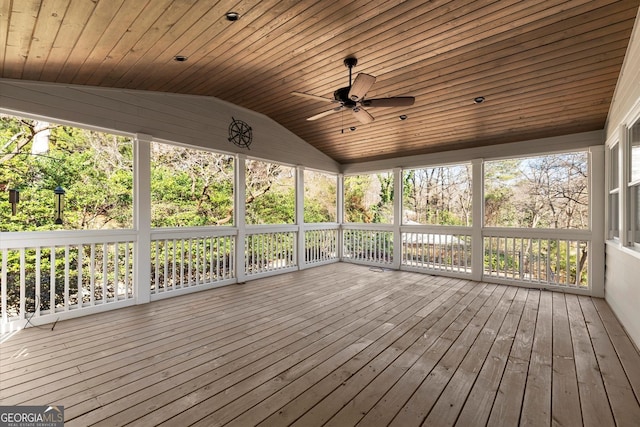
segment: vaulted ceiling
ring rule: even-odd
[[[537,1],[493,0],[409,1],[245,0],[0,0],[0,77],[31,80],[213,96],[265,114],[339,162],[348,163],[502,143],[602,129],[604,125],[638,9],[640,0],[559,0]],[[349,70],[342,64],[346,57],[358,58],[352,77],[362,72],[377,77],[366,98],[415,96],[414,106],[366,108],[375,120],[367,125],[356,120],[348,108],[313,121],[306,119],[340,105],[319,98],[332,99],[334,90],[349,85]],[[225,15],[230,11],[240,14],[237,21],[229,21]],[[314,95],[310,97],[293,96],[293,91]],[[481,95],[484,103],[473,103]]]

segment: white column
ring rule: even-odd
[[[394,191],[393,206],[393,259],[392,268],[396,269],[400,269],[401,264],[402,248],[401,236],[402,214],[402,168],[393,168],[393,186]]]
[[[589,213],[591,233],[591,245],[588,256],[588,264],[590,271],[588,278],[592,292],[592,296],[603,298],[604,294],[605,266],[605,242],[604,240],[606,231],[604,209],[601,207],[605,206],[605,194],[608,193],[605,184],[605,146],[602,145],[589,148],[589,181],[590,187],[589,192],[590,198],[589,209]]]
[[[342,225],[344,222],[344,175],[340,173],[337,177],[337,199],[336,203],[337,209],[336,216],[336,220],[338,224],[338,238],[337,244],[338,258],[341,262],[343,259],[343,232]]]
[[[134,223],[137,233],[137,241],[135,247],[134,270],[134,290],[137,305],[150,302],[151,267],[151,159],[150,155],[152,136],[144,134],[136,134],[134,146]]]
[[[304,167],[298,166],[296,169],[295,195],[296,193],[295,202],[295,208],[296,222],[298,231],[297,236],[297,261],[298,269],[301,269],[305,267],[305,256],[306,252],[305,243],[304,216]]]
[[[234,224],[237,229],[235,257],[235,265],[237,282],[242,283],[246,280],[245,269],[245,249],[246,227],[246,220],[245,216],[246,210],[246,155],[238,154],[235,158],[234,175],[235,173],[234,188],[234,209],[235,213]]]
[[[472,162],[472,235],[471,254],[472,280],[481,281],[483,277],[483,265],[484,253],[483,240],[484,206],[484,188],[483,181],[484,177],[483,170],[483,159],[474,159]]]

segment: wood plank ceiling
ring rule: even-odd
[[[214,96],[269,116],[339,162],[350,163],[603,129],[640,0],[571,0],[526,1],[506,0],[361,1],[293,0],[0,0],[1,77],[8,78]],[[355,120],[348,109],[311,122],[305,119],[336,106],[332,103],[290,95],[294,90],[332,99],[334,90],[348,85],[348,70],[342,62],[349,55],[359,59],[353,75],[363,72],[378,77],[366,97],[416,96],[413,107],[369,108],[376,121],[365,125]],[[232,23],[224,17],[227,11],[239,12],[240,19]],[[472,102],[478,95],[486,98],[482,105]],[[176,54],[188,58],[183,62],[174,61]]]

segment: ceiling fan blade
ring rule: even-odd
[[[392,97],[388,98],[366,99],[361,102],[362,106],[371,107],[392,107],[409,106],[413,105],[415,101],[415,97]]]
[[[327,98],[310,94],[298,92],[293,91],[292,94],[293,95],[306,98],[312,99],[317,101],[330,102],[337,102],[333,99]]]
[[[359,121],[364,124],[370,123],[374,121],[374,117],[365,110],[364,109],[359,107],[356,107],[352,109],[354,117]]]
[[[367,92],[375,82],[376,78],[373,76],[364,73],[360,73],[356,78],[351,87],[348,95],[350,99],[355,101],[363,98]]]
[[[341,111],[343,108],[343,106],[339,106],[330,110],[320,113],[311,117],[307,118],[308,121],[313,121],[329,115],[335,112]]]

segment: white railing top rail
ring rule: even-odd
[[[356,230],[377,231],[384,231],[393,232],[395,228],[392,224],[367,223],[366,223],[346,223],[341,225],[342,229],[349,230]]]
[[[155,228],[151,230],[151,240],[164,239],[178,239],[205,236],[226,236],[237,235],[238,231],[237,227],[223,226],[218,226],[216,227],[213,226],[209,227],[195,227],[173,228]]]
[[[341,225],[336,222],[329,222],[325,223],[306,223],[302,225],[303,230],[307,231],[316,230],[334,230],[339,228],[340,226]]]
[[[269,233],[286,232],[294,232],[299,230],[299,226],[295,224],[262,224],[258,225],[248,225],[244,228],[247,234]]]
[[[20,232],[4,232],[0,233],[0,249],[17,249],[47,246],[62,246],[83,243],[81,244],[101,243],[121,241],[137,241],[137,235],[136,230],[71,230]]]
[[[576,239],[587,240],[591,240],[592,234],[591,230],[569,229],[543,229],[521,228],[493,227],[488,228],[483,228],[482,232],[484,237],[504,237],[535,238],[564,239],[571,240]]]
[[[434,234],[470,234],[474,228],[465,226],[437,225],[429,224],[413,224],[409,225],[402,225],[400,228],[401,232],[418,233],[424,232]]]

